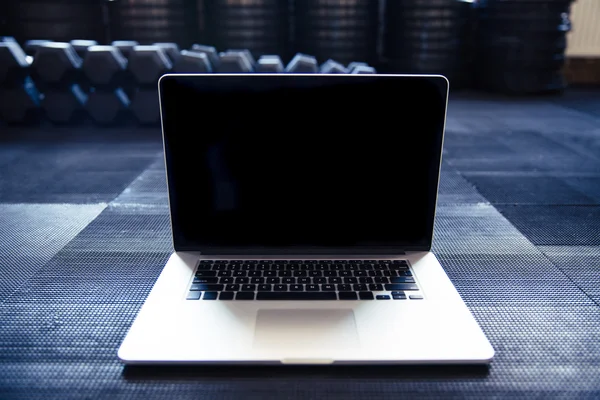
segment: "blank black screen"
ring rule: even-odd
[[[214,252],[285,251],[362,253],[407,250],[429,250],[431,242],[446,105],[447,85],[445,78],[362,75],[350,76],[299,76],[281,75],[250,75],[166,76],[161,81],[160,88],[167,172],[175,249]]]

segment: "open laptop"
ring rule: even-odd
[[[495,352],[431,251],[449,82],[443,76],[246,74],[163,75],[159,85],[164,144],[174,251],[118,351],[119,358],[126,363],[367,364],[488,363]]]

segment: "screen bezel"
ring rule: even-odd
[[[341,255],[389,255],[402,254],[408,251],[430,251],[433,239],[434,223],[439,185],[443,144],[445,133],[449,87],[448,79],[442,75],[369,74],[254,74],[165,74],[158,80],[158,88],[164,158],[165,164],[171,227],[174,251],[181,251],[199,252],[203,254],[222,255],[288,255],[292,254],[311,255],[328,255],[332,254]],[[171,161],[171,155],[168,146],[163,103],[165,94],[164,85],[166,81],[173,80],[206,79],[221,79],[247,77],[251,80],[253,76],[265,77],[270,75],[279,79],[285,77],[290,79],[301,76],[305,77],[316,76],[349,77],[349,76],[378,79],[386,78],[401,79],[426,79],[434,82],[443,99],[444,106],[443,120],[441,124],[442,130],[436,143],[439,156],[434,159],[437,164],[433,168],[436,172],[436,191],[428,198],[427,211],[427,233],[425,243],[412,245],[384,245],[380,246],[366,245],[338,248],[317,246],[288,248],[261,246],[246,247],[232,246],[207,246],[197,245],[191,246],[178,242],[177,210],[172,199],[175,195],[174,188],[170,183],[173,179],[169,165]]]

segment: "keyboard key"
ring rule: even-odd
[[[199,270],[201,271],[197,271],[195,275],[197,277],[214,277],[217,275],[217,271],[209,271]]]
[[[279,284],[280,282],[280,278],[276,277],[270,277],[272,278],[267,278],[266,281],[267,284]]]
[[[357,300],[358,298],[357,294],[354,292],[338,292],[339,300]]]
[[[322,300],[337,300],[336,292],[259,292],[257,295],[257,300]]]
[[[239,277],[235,278],[235,283],[240,284],[248,284],[249,282],[249,278],[245,277]]]
[[[190,291],[187,296],[186,299],[187,300],[196,300],[200,299],[202,292],[198,291]]]
[[[374,277],[379,276],[383,276],[382,271],[376,270],[371,270],[373,271],[368,271],[369,276]]]
[[[311,283],[311,278],[305,277],[301,277],[303,278],[296,278],[298,279],[298,283],[301,284],[307,284]]]
[[[390,300],[390,296],[388,295],[377,295],[376,298],[378,300]]]
[[[276,277],[277,275],[277,271],[264,271],[263,274],[263,276],[268,277]]]
[[[307,275],[307,271],[294,271],[293,276],[298,277],[306,277]]]
[[[384,289],[383,285],[379,284],[370,284],[369,286],[369,290],[374,291],[383,291]]]
[[[385,284],[390,283],[390,278],[386,277],[374,277],[373,280],[376,283],[381,284]]]
[[[405,294],[396,294],[392,293],[392,298],[395,300],[406,300],[407,298]]]
[[[358,283],[358,278],[352,277],[345,277],[344,279],[343,277],[344,283],[349,284],[353,284]]]
[[[247,273],[246,271],[234,271],[233,274],[234,277],[245,277]]]
[[[238,292],[236,295],[235,299],[238,300],[254,300],[254,292]]]
[[[320,290],[319,285],[311,284],[307,285],[306,286],[306,290],[309,291],[318,291]]]
[[[357,270],[359,271],[355,271],[354,276],[359,277],[363,277],[368,276],[368,275],[367,271],[363,270]]]
[[[317,278],[313,278],[313,283],[318,284],[323,284],[327,283],[327,279],[323,277],[315,277]]]
[[[265,282],[265,278],[259,277],[252,277],[254,278],[250,278],[250,283],[253,284],[263,284]]]
[[[240,285],[236,284],[228,284],[225,289],[227,291],[239,291],[240,289]]]
[[[224,284],[229,284],[234,283],[234,278],[232,277],[222,277],[221,279],[220,277],[219,283]]]
[[[299,284],[292,284],[294,285],[290,285],[290,291],[304,291],[304,289],[303,285]]]
[[[218,271],[217,274],[217,276],[222,277],[227,277],[231,276],[231,271]]]
[[[409,296],[410,300],[422,300],[423,298],[423,296],[421,295],[411,295]]]
[[[368,284],[373,283],[373,278],[371,277],[360,277],[359,279],[358,277],[358,282],[361,283]]]
[[[296,284],[296,278],[290,277],[286,278],[282,278],[281,281],[284,284]]]
[[[224,285],[218,284],[192,284],[190,290],[193,291],[222,291]]]
[[[309,276],[314,277],[321,277],[322,275],[321,271],[317,270],[313,270],[309,271]]]
[[[282,291],[287,291],[287,285],[276,284],[275,286],[274,284],[274,290],[277,291],[281,292]]]
[[[256,290],[256,285],[250,284],[244,284],[241,289],[242,291],[247,292],[252,291],[252,292]]]
[[[419,290],[417,285],[415,284],[411,284],[405,283],[407,284],[386,284],[385,286],[385,290],[390,291],[404,291]]]
[[[262,275],[262,271],[249,271],[248,276],[251,277],[261,277]]]
[[[390,278],[391,283],[415,283],[415,281],[413,277],[407,277],[401,276],[403,277],[394,277]]]
[[[260,284],[262,285],[258,285],[258,291],[271,291],[272,289],[272,285],[268,284]]]
[[[218,296],[218,292],[205,292],[203,297],[201,298],[204,300],[216,300]]]
[[[196,277],[193,279],[193,283],[207,283],[205,284],[212,283],[218,283],[218,279],[220,278],[212,277]]]
[[[344,270],[339,272],[339,276],[344,277],[351,277],[353,275],[352,271],[348,270]]]
[[[410,271],[399,271],[399,276],[413,276],[412,272]]]
[[[338,284],[337,286],[337,290],[341,292],[344,291],[352,291],[352,287],[351,285],[343,284]]]
[[[202,264],[202,263],[198,266],[197,270],[211,270],[212,268],[212,264]]]
[[[280,271],[278,275],[278,276],[283,277],[292,277],[292,271]]]
[[[219,300],[233,300],[234,296],[234,292],[221,292],[219,296]]]
[[[341,284],[342,282],[342,278],[338,277],[332,277],[327,279],[330,284]]]
[[[359,296],[361,300],[374,300],[374,297],[372,292],[359,292]]]
[[[321,290],[326,291],[335,291],[335,286],[331,284],[325,284],[321,286]]]
[[[337,271],[324,271],[323,274],[323,276],[328,277],[336,277],[337,275]]]
[[[369,290],[367,285],[365,284],[354,284],[353,286],[353,290],[356,291],[367,291]]]

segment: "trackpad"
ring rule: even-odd
[[[255,332],[254,347],[258,349],[271,350],[284,350],[288,352],[307,351],[322,353],[328,350],[339,350],[359,347],[359,341],[354,314],[351,309],[343,310],[338,309],[326,310],[317,310],[263,309],[258,311]]]

